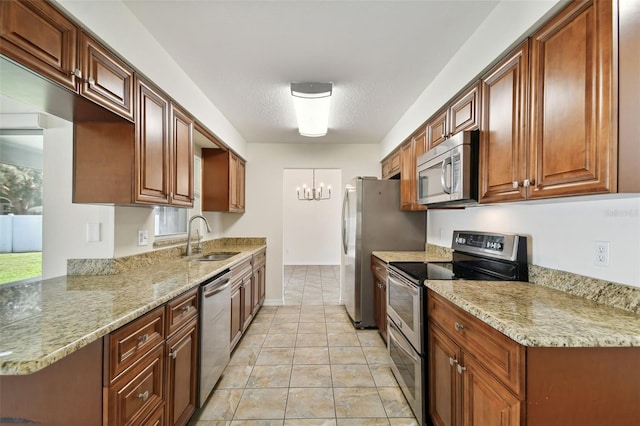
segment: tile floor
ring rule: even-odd
[[[233,353],[229,364],[207,402],[192,418],[190,426],[245,425],[418,425],[389,368],[385,344],[376,330],[355,330],[343,306],[339,305],[339,266],[285,266],[285,305],[277,307],[265,306],[260,310]]]

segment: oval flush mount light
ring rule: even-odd
[[[326,135],[328,127],[328,120],[330,105],[330,99],[333,83],[291,83],[290,87],[294,102],[294,106],[300,135],[308,137],[318,137]]]

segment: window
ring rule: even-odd
[[[155,225],[155,236],[163,236],[186,233],[187,229],[188,213],[188,209],[184,208],[168,207],[154,207]]]
[[[43,138],[41,130],[0,130],[0,265],[0,284],[24,280],[41,276],[42,272],[43,157]]]

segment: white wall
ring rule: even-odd
[[[290,168],[327,168],[340,169],[342,173],[342,181],[335,194],[342,198],[342,188],[352,177],[360,175],[380,176],[379,149],[378,144],[367,144],[324,145],[320,143],[306,144],[266,144],[250,143],[248,147],[248,161],[246,169],[246,214],[224,214],[222,219],[226,237],[267,237],[267,289],[266,300],[268,304],[282,303],[283,253],[283,198],[282,194],[283,182],[283,170]],[[208,218],[210,213],[204,213]]]
[[[332,195],[330,199],[318,201],[304,201],[298,200],[296,188],[302,189],[302,184],[312,187],[313,169],[284,169],[283,174],[282,196],[283,200],[283,265],[340,265],[342,186],[342,174],[340,169],[315,169],[316,175],[315,179],[316,187],[324,182],[325,188],[332,187]]]
[[[428,87],[424,91],[383,139],[381,143],[382,158],[387,155],[459,91],[474,80],[479,74],[504,53],[532,32],[530,28],[538,26],[567,0],[525,0],[519,1],[503,0],[494,9],[462,47],[458,51]]]
[[[530,263],[537,265],[624,284],[640,287],[640,195],[634,194],[616,198],[599,196],[568,198],[533,204],[528,202],[469,208],[462,210],[428,210],[427,242],[450,248],[452,231],[456,229],[509,232],[527,235],[530,239]],[[610,241],[610,263],[608,267],[594,265],[595,251],[595,241]]]
[[[70,122],[51,117],[48,123],[50,127],[44,130],[44,158],[43,171],[44,175],[43,196],[43,246],[42,275],[43,279],[65,275],[67,258],[110,258],[114,256],[114,207],[110,206],[76,204],[72,204],[73,139],[73,128]],[[100,224],[100,242],[87,242],[87,224]]]

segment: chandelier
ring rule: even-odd
[[[313,200],[318,201],[323,200],[327,200],[331,198],[331,186],[329,185],[325,188],[324,183],[320,183],[320,185],[316,188],[315,179],[315,173],[316,169],[312,169],[312,185],[313,186],[309,187],[305,184],[303,184],[302,188],[298,187],[296,188],[297,196],[298,200],[311,201]]]

